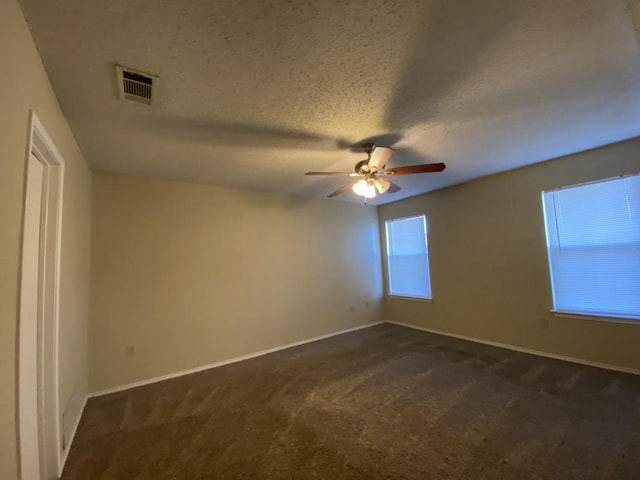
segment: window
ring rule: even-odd
[[[634,175],[542,192],[550,273],[553,293],[554,311],[617,318],[640,319],[640,175]]]
[[[390,295],[428,299],[432,298],[429,269],[426,222],[425,215],[385,221],[387,248],[387,259],[389,290]]]

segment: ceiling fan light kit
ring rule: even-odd
[[[366,198],[375,198],[376,194],[376,190],[372,180],[361,179],[355,183],[352,187],[353,192],[357,194]]]
[[[394,193],[402,189],[385,176],[440,172],[446,168],[445,163],[437,163],[393,168],[385,170],[386,165],[395,152],[394,148],[383,146],[377,147],[372,143],[366,143],[361,146],[368,156],[366,160],[359,161],[355,166],[354,173],[348,172],[305,172],[308,175],[364,177],[359,180],[346,185],[327,196],[331,198],[341,194],[350,188],[357,195],[364,197],[366,204],[366,199],[375,198],[377,194]]]

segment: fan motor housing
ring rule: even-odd
[[[369,173],[367,166],[370,159],[366,159],[366,160],[359,161],[355,166],[355,172],[359,174],[365,175],[365,174]]]

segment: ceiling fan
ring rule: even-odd
[[[350,188],[358,195],[362,196],[366,199],[375,197],[377,193],[394,193],[402,189],[386,177],[398,175],[439,172],[443,171],[447,166],[443,163],[437,163],[407,166],[385,169],[386,164],[395,152],[394,148],[381,146],[377,147],[374,143],[366,143],[362,145],[369,158],[356,163],[354,172],[306,172],[305,175],[345,176],[362,178],[355,180],[328,195],[329,198],[338,196]]]

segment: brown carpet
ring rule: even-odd
[[[552,360],[385,324],[215,369],[89,400],[62,479],[154,479],[326,479],[640,479],[640,377]]]

